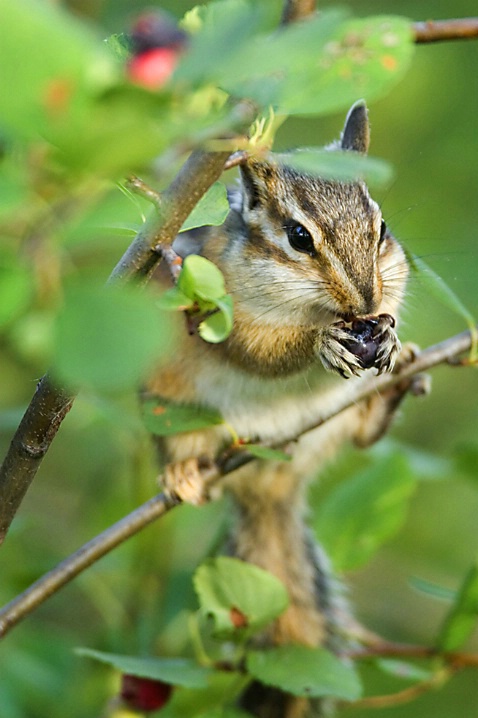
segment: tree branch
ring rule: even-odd
[[[230,152],[213,153],[197,151],[192,153],[162,197],[162,211],[147,221],[110,276],[110,282],[128,281],[136,277],[150,274],[179,231],[184,221],[202,196],[221,174]],[[74,400],[74,396],[60,387],[55,387],[47,374],[40,382],[10,445],[8,452],[0,469],[0,541],[1,545],[25,494],[34,478],[42,460]]]
[[[179,500],[159,494],[141,506],[85,545],[42,577],[0,610],[0,637],[4,635],[20,621],[57,591],[85,569],[123,541],[129,538],[155,519],[179,504]],[[416,374],[428,370],[441,363],[457,364],[458,356],[471,349],[472,339],[470,331],[465,331],[427,349],[420,353],[415,360],[405,367],[400,373],[373,377],[369,381],[358,383],[355,392],[348,392],[347,399],[331,411],[319,413],[311,420],[305,422],[300,432],[287,438],[281,444],[297,440],[304,433],[321,425],[339,413],[360,401]],[[253,455],[249,454],[246,447],[227,451],[222,454],[212,466],[203,472],[203,477],[206,484],[213,483],[243,465],[257,459]],[[369,650],[374,650],[372,645]]]
[[[416,43],[429,43],[448,40],[461,39],[472,39],[478,37],[478,17],[471,17],[469,18],[464,18],[434,21],[416,22],[412,26]]]

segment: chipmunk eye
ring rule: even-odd
[[[382,218],[381,224],[379,242],[379,244],[381,244],[385,238],[387,231],[387,226],[384,220]]]
[[[302,225],[295,222],[291,222],[285,226],[289,242],[293,249],[300,252],[309,254],[311,256],[315,255],[315,249],[312,237],[308,230]]]

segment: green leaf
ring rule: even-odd
[[[365,97],[368,102],[386,93],[401,79],[409,67],[414,49],[410,19],[393,16],[379,16],[347,21],[331,33],[326,42],[302,68],[300,72],[292,72],[287,76],[281,89],[281,107],[287,114],[325,114],[349,105],[359,97]]]
[[[184,294],[194,300],[199,299],[209,301],[215,301],[224,297],[225,293],[224,279],[222,274],[215,264],[205,258],[198,255],[190,255],[185,258],[178,280],[177,286]]]
[[[149,432],[159,436],[168,436],[183,432],[195,431],[224,423],[220,413],[213,409],[189,404],[178,404],[162,399],[151,399],[144,402],[143,407],[144,422]]]
[[[233,301],[231,295],[225,295],[224,297],[215,300],[218,310],[213,314],[201,322],[199,326],[199,333],[202,339],[211,343],[218,343],[224,341],[231,332],[233,325]]]
[[[474,629],[478,618],[478,559],[472,566],[466,576],[459,592],[455,603],[446,617],[440,632],[438,640],[438,648],[443,651],[454,651],[459,649],[466,641],[470,636]]]
[[[241,635],[253,633],[268,624],[285,610],[288,604],[288,596],[284,585],[273,575],[254,565],[230,557],[219,557],[215,559],[209,559],[198,568],[194,576],[194,586],[199,598],[201,608],[204,613],[213,616],[217,632],[231,634],[240,631]]]
[[[336,656],[324,649],[315,649],[297,645],[289,645],[262,651],[254,650],[248,652],[246,660],[247,669],[253,677],[265,684],[279,688],[284,691],[297,696],[310,697],[331,696],[351,701],[360,697],[362,690],[358,676],[352,665],[344,664]]]
[[[433,296],[436,300],[463,319],[476,338],[476,319],[459,298],[440,276],[425,263],[424,260],[407,252],[407,257],[411,270],[419,274],[421,283],[426,287],[427,293]]]
[[[392,659],[377,659],[375,662],[378,668],[383,672],[403,680],[422,681],[429,680],[433,675],[431,671],[426,670],[408,662]]]
[[[56,338],[53,365],[54,375],[71,386],[83,385],[106,391],[119,391],[137,387],[147,371],[151,370],[163,355],[172,349],[172,330],[166,316],[155,308],[155,301],[147,292],[131,287],[99,286],[90,282],[82,284],[74,281],[65,289],[65,302],[56,323]]]
[[[314,174],[325,179],[341,181],[354,181],[358,178],[363,179],[370,184],[383,184],[389,182],[392,176],[392,171],[389,165],[382,160],[361,155],[355,152],[348,152],[336,150],[313,149],[306,148],[289,153],[276,156],[287,165],[299,171]]]
[[[261,459],[267,460],[286,461],[291,461],[292,457],[291,455],[279,450],[268,447],[255,444],[245,444],[245,448],[247,449],[247,452]]]
[[[389,455],[386,459],[377,461],[374,465],[339,486],[323,501],[318,510],[315,524],[319,538],[331,556],[335,567],[341,571],[349,570],[364,564],[383,543],[397,532],[405,518],[409,499],[417,484],[411,474],[407,459],[398,453]]]
[[[183,658],[165,658],[132,656],[108,653],[82,647],[75,650],[78,655],[90,658],[107,664],[117,669],[123,673],[160,681],[173,685],[191,688],[206,688],[208,678],[212,671],[208,667],[199,666],[194,660]]]
[[[220,182],[215,182],[197,204],[182,226],[181,231],[189,230],[201,226],[222,225],[230,209],[225,185]]]

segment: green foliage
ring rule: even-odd
[[[194,405],[180,404],[154,398],[146,400],[143,405],[143,416],[147,430],[153,434],[160,436],[167,436],[189,431],[195,431],[223,423],[223,419],[220,413],[214,410]]]
[[[288,114],[321,114],[333,111],[353,102],[359,96],[376,97],[386,91],[402,77],[408,68],[413,50],[409,21],[399,17],[381,17],[349,21],[343,12],[324,9],[317,19],[284,28],[279,32],[263,32],[268,23],[267,8],[249,5],[241,0],[227,0],[223,2],[212,3],[203,9],[201,29],[194,35],[191,49],[178,69],[177,80],[198,85],[213,80],[230,94],[250,97],[263,107],[273,103],[280,112]]]
[[[361,685],[355,670],[351,665],[344,664],[336,656],[324,649],[314,649],[303,646],[289,645],[262,651],[249,651],[247,658],[247,668],[253,676],[262,682],[298,696],[309,697],[319,697],[332,696],[346,700],[357,700],[361,694]]]
[[[229,211],[229,207],[225,185],[220,182],[215,182],[197,204],[183,225],[181,231],[189,230],[197,227],[209,225],[217,226],[223,223]]]
[[[334,490],[321,504],[316,514],[315,525],[320,540],[325,546],[337,569],[343,571],[358,567],[368,561],[382,543],[395,534],[404,521],[409,500],[416,486],[416,482],[411,472],[406,458],[400,453],[392,453],[366,470],[357,474]]]
[[[140,227],[143,199],[134,207],[115,190],[115,184],[134,171],[158,184],[150,164],[159,155],[161,186],[170,180],[186,147],[232,147],[235,130],[245,131],[234,110],[241,96],[253,100],[260,116],[272,105],[276,114],[321,115],[345,109],[360,96],[369,101],[385,95],[403,77],[413,52],[408,20],[389,16],[353,20],[346,13],[322,9],[318,20],[276,31],[277,3],[216,2],[192,12],[186,25],[195,37],[169,83],[155,93],[130,84],[123,67],[129,51],[122,35],[104,41],[104,26],[120,27],[119,4],[104,2],[102,22],[84,21],[58,4],[32,0],[4,0],[0,4],[2,91],[0,98],[0,306],[2,397],[0,420],[5,448],[36,380],[53,360],[55,376],[73,386],[86,385],[89,399],[75,406],[61,440],[49,454],[47,473],[10,533],[2,564],[1,599],[6,602],[81,543],[151,495],[154,467],[129,408],[108,396],[103,404],[95,392],[129,392],[130,401],[139,381],[170,346],[171,327],[148,292],[99,287],[96,278],[107,275]],[[206,669],[193,659],[142,659],[132,654],[188,655],[190,638],[181,621],[191,599],[189,574],[212,544],[210,518],[201,525],[200,511],[181,509],[86,573],[49,608],[31,617],[28,631],[10,635],[0,658],[1,718],[97,715],[110,698],[112,690],[98,661],[180,685],[161,714],[165,718],[245,718],[245,713],[231,706],[251,677],[305,695],[337,695],[349,699],[360,694],[354,672],[324,652],[297,647],[279,652],[247,652],[243,638],[271,621],[285,606],[285,593],[273,577],[210,561],[197,572],[202,613],[212,614],[229,639],[213,638],[210,663],[229,661],[236,670]],[[397,211],[419,198],[448,208],[441,232],[458,256],[463,253],[460,292],[472,308],[475,282],[470,252],[475,250],[471,165],[473,139],[466,123],[467,61],[456,50],[417,64],[405,103],[400,92],[381,108],[383,124],[388,116],[387,155],[396,158],[404,192],[391,198]],[[361,566],[401,526],[416,476],[478,478],[472,409],[450,420],[455,403],[474,394],[466,379],[446,394],[442,412],[410,425],[409,438],[421,451],[379,456],[376,468],[356,473],[328,498],[320,515],[320,528],[340,568]],[[436,532],[426,499],[419,496],[409,535],[411,572],[431,568],[452,577],[474,532],[465,533],[473,508],[471,480],[464,500],[458,486],[439,485],[444,517],[452,501],[466,521],[457,519],[456,533]],[[177,289],[161,298],[161,305],[188,310],[199,321],[202,338],[221,342],[232,326],[232,303],[217,272],[191,257]],[[427,594],[455,601],[440,635],[440,645],[451,650],[466,641],[476,621],[476,568],[471,570],[459,594],[428,584]],[[370,181],[387,181],[387,168],[376,160],[331,153],[301,151],[289,156],[297,168],[344,180],[362,173]],[[162,435],[220,424],[223,418],[202,408],[155,402],[146,405],[146,429]],[[216,183],[186,221],[182,230],[222,222],[227,209],[224,187]],[[417,259],[412,261],[427,292],[471,324],[472,314],[446,285]],[[469,715],[476,705],[474,683],[468,691],[454,692],[450,706],[440,694],[427,716]],[[438,249],[415,237],[434,234],[427,223],[421,227],[415,216],[413,230],[400,230],[418,252],[437,254]],[[400,612],[391,605],[385,627],[410,633],[421,628],[420,608],[400,625]],[[415,338],[448,331],[433,315],[417,325],[414,312],[406,328]],[[380,671],[411,680],[427,679],[414,665],[381,660]],[[79,643],[110,646],[112,654],[84,650],[97,661],[74,661],[70,647]],[[440,150],[419,173],[416,149],[440,135]],[[286,147],[303,143],[310,124],[297,121],[296,134],[283,135]],[[249,451],[261,459],[286,460],[284,453],[251,445]],[[437,456],[457,439],[471,439],[453,458]],[[374,580],[369,604],[376,608],[391,598],[378,595]],[[425,555],[422,538],[434,532],[437,548]],[[383,583],[396,578],[395,566],[381,567]],[[416,122],[419,117],[436,117],[433,135],[427,123]],[[460,173],[442,171],[456,166],[461,147]],[[433,16],[435,9],[429,2],[422,17]],[[413,15],[417,7],[409,3],[403,10]]]
[[[202,564],[195,573],[194,583],[203,613],[213,617],[216,631],[220,634],[238,636],[243,640],[245,636],[256,632],[282,613],[288,605],[288,596],[283,584],[275,577],[256,566],[228,557],[218,557]]]

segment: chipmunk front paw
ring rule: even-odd
[[[204,503],[208,498],[206,482],[205,478],[202,472],[206,468],[204,459],[191,458],[186,460],[166,465],[162,479],[163,488],[166,494],[179,499],[183,502],[198,505]]]
[[[380,375],[383,371],[392,371],[402,346],[395,331],[395,321],[391,315],[381,313],[381,315],[354,319],[350,322],[340,321],[333,324],[323,330],[320,336],[318,346],[318,353],[325,368],[337,372],[345,378],[359,375],[363,370],[375,367]]]

